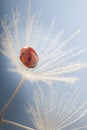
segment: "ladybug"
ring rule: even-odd
[[[27,67],[30,68],[34,68],[37,64],[39,60],[38,56],[34,49],[31,47],[25,47],[21,49],[20,54],[20,59],[23,64]]]

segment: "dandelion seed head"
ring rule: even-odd
[[[66,47],[70,40],[76,36],[80,31],[81,30],[78,30],[67,39],[65,41],[61,42],[61,38],[63,34],[63,31],[58,34],[59,35],[53,36],[52,37],[52,32],[55,22],[54,18],[47,30],[41,25],[39,18],[40,17],[35,15],[33,16],[28,15],[27,19],[23,19],[21,16],[21,15],[18,10],[14,12],[13,12],[11,17],[9,19],[6,15],[3,19],[1,23],[3,29],[3,33],[0,35],[1,39],[1,41],[0,41],[2,48],[1,46],[0,52],[6,56],[8,57],[15,67],[9,68],[10,71],[17,72],[21,74],[22,76],[31,81],[36,81],[40,80],[45,82],[52,81],[57,81],[69,83],[75,83],[80,78],[70,76],[70,73],[74,72],[84,67],[87,67],[87,63],[75,61],[76,60],[71,60],[73,59],[82,53],[85,50],[80,50],[76,49],[76,48],[65,51],[64,50],[63,48]],[[39,61],[38,65],[34,68],[27,68],[20,62],[19,57],[21,48],[25,47],[29,46],[27,47],[33,47],[36,51],[39,57]],[[66,75],[69,74],[69,76]]]
[[[40,130],[63,130],[65,128],[67,129],[68,126],[70,126],[75,123],[82,118],[87,114],[87,101],[83,102],[84,103],[79,102],[79,93],[77,88],[74,88],[68,91],[61,89],[57,85],[57,84],[52,87],[47,87],[44,92],[43,86],[42,88],[38,83],[35,91],[34,89],[34,96],[33,103],[28,105],[26,109],[27,115],[31,115],[32,122],[35,127],[35,129]]]

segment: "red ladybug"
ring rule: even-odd
[[[20,59],[25,66],[29,68],[34,68],[37,64],[39,60],[38,56],[34,49],[30,47],[25,47],[21,49],[20,54]]]

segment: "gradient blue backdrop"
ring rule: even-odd
[[[61,31],[62,30],[66,31],[65,32],[63,38],[67,38],[69,36],[79,28],[80,28],[81,32],[76,38],[71,41],[72,43],[73,41],[74,45],[79,46],[82,48],[87,48],[87,0],[31,0],[31,14],[33,14],[41,12],[41,16],[40,19],[42,23],[43,23],[45,27],[48,27],[54,17],[56,16],[56,21],[54,31],[53,33],[56,33]],[[7,119],[17,121],[20,123],[33,127],[32,123],[31,123],[26,114],[25,110],[25,106],[27,102],[31,102],[34,88],[34,87],[35,86],[27,81],[23,84],[26,87],[22,87],[10,106],[6,114],[5,118],[9,118]],[[16,87],[21,77],[19,74],[12,73],[7,71],[6,70],[10,64],[9,63],[9,59],[8,59],[0,54],[0,111],[4,105]],[[0,22],[4,15],[10,15],[12,10],[13,9],[18,8],[22,13],[23,17],[27,16],[26,15],[28,4],[28,0],[0,0]],[[77,84],[79,87],[81,101],[83,99],[87,99],[87,69],[83,69],[83,70],[77,72],[76,75],[78,75],[81,79],[79,83]],[[20,128],[7,125],[1,125],[0,128],[0,130],[23,130]],[[79,125],[82,123],[87,123],[87,119],[85,117],[85,119],[78,122],[78,126]],[[87,61],[87,52],[81,57],[82,59]],[[0,26],[0,32],[2,31]],[[71,128],[68,129],[71,130]]]

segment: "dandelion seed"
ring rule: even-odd
[[[2,48],[1,46],[0,52],[8,57],[16,68],[14,70],[14,67],[8,69],[11,71],[20,73],[22,76],[31,81],[36,81],[40,80],[46,82],[49,80],[54,81],[56,80],[61,82],[74,83],[78,80],[78,77],[73,77],[67,76],[65,75],[75,71],[76,71],[84,67],[87,67],[87,63],[74,61],[72,59],[77,56],[83,52],[83,50],[78,51],[77,49],[73,49],[65,51],[64,52],[63,48],[66,47],[70,40],[76,36],[80,31],[81,30],[79,30],[70,36],[70,37],[60,44],[58,44],[62,41],[60,39],[63,33],[64,32],[62,32],[55,37],[52,36],[52,30],[54,26],[55,20],[53,20],[48,30],[46,32],[44,28],[43,29],[40,22],[38,16],[31,16],[29,15],[27,20],[23,20],[18,10],[12,14],[11,18],[8,18],[6,15],[3,19],[1,23],[3,30],[3,32],[0,37],[1,39],[1,41],[0,41]],[[37,52],[39,57],[39,61],[38,65],[34,68],[29,69],[20,62],[19,57],[21,48],[25,47],[23,46],[26,46],[34,48],[36,52]]]
[[[68,92],[68,89],[67,91],[60,89],[56,86],[47,87],[47,92],[46,90],[44,91],[40,85],[37,85],[36,90],[35,92],[34,90],[34,99],[32,104],[28,104],[30,105],[27,107],[27,112],[30,116],[31,115],[32,122],[35,127],[36,130],[63,130],[65,127],[67,130],[67,127],[75,123],[87,114],[87,101],[86,101],[81,104],[78,99],[79,99],[79,94],[77,90],[75,89],[72,90]],[[87,126],[85,126],[81,128],[85,128]],[[79,129],[78,127],[77,129]]]

